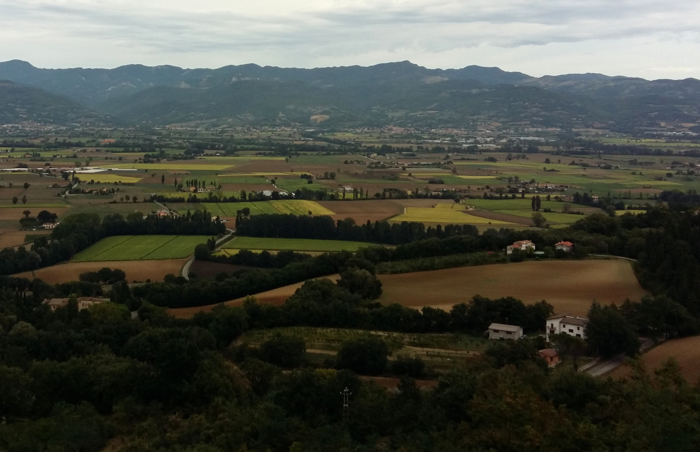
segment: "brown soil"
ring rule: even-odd
[[[269,304],[279,306],[285,303],[287,299],[293,295],[305,282],[295,284],[286,286],[257,294],[253,295],[260,304]],[[185,308],[169,309],[168,313],[173,316],[179,318],[190,318],[199,312],[209,312],[218,304],[214,304],[199,307]],[[228,306],[238,306],[242,304],[246,297],[243,297],[223,303]],[[337,274],[324,277],[329,279],[336,280],[340,277]]]
[[[502,213],[476,209],[468,211],[469,214],[476,216],[493,220],[509,222],[528,226],[532,226],[532,220],[528,218],[515,216]]]
[[[52,213],[56,213],[60,219],[65,211],[69,209],[65,208],[40,208],[28,206],[27,207],[21,206],[21,203],[16,204],[21,207],[7,208],[0,208],[0,220],[19,220],[24,217],[23,211],[28,209],[31,213],[30,216],[35,217],[40,211],[47,210]]]
[[[25,243],[25,239],[26,235],[31,234],[49,234],[51,231],[28,231],[6,230],[0,230],[0,249],[19,246]]]
[[[186,259],[171,259],[173,260],[141,261],[123,261],[85,262],[61,264],[15,275],[16,276],[31,279],[35,277],[41,279],[50,284],[55,284],[78,280],[81,273],[92,271],[97,271],[105,267],[123,270],[126,274],[126,280],[130,282],[139,281],[143,282],[149,279],[153,281],[162,281],[167,274],[179,275]]]
[[[680,367],[681,374],[689,383],[695,383],[699,381],[700,377],[700,336],[695,336],[681,339],[668,341],[652,349],[643,355],[641,357],[647,372],[651,374],[654,370],[662,366],[668,359],[673,358],[677,361]],[[614,378],[629,378],[632,374],[632,369],[627,365],[623,365],[609,375]]]
[[[403,207],[395,202],[386,200],[370,200],[366,201],[322,201],[318,203],[336,213],[332,217],[336,220],[342,220],[349,217],[353,218],[357,224],[363,224],[369,221],[373,222],[385,219],[403,212]]]
[[[555,312],[585,316],[593,299],[605,304],[614,303],[621,304],[626,298],[637,300],[646,294],[637,281],[630,264],[620,260],[587,260],[583,261],[559,261],[529,262],[458,268],[425,272],[380,276],[384,293],[380,300],[385,303],[396,303],[415,308],[430,306],[448,310],[455,304],[466,302],[476,295],[492,298],[511,296],[530,304],[544,299],[554,306]]]
[[[222,263],[201,261],[195,260],[190,267],[190,274],[195,274],[197,278],[213,278],[218,274],[223,272],[226,273],[231,273],[246,268],[245,266]]]

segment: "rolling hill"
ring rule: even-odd
[[[21,85],[8,81],[0,80],[0,124],[10,124],[30,121],[40,123],[62,125],[92,122],[96,123],[105,121],[104,116],[88,109],[76,102],[61,96],[55,95],[34,87]]]
[[[475,122],[488,121],[544,127],[606,127],[622,131],[660,126],[666,124],[700,123],[700,81],[694,79],[649,81],[644,79],[596,74],[573,74],[535,78],[522,73],[470,65],[461,69],[428,69],[406,61],[365,67],[357,66],[308,69],[269,67],[250,64],[210,69],[185,69],[173,66],[155,66],[130,65],[112,69],[39,69],[26,62],[14,60],[0,64],[0,78],[40,88],[62,98],[44,96],[44,100],[54,106],[46,111],[69,109],[66,98],[73,102],[70,118],[81,117],[79,103],[114,118],[120,122],[161,124],[204,121],[222,124],[310,124],[313,115],[329,116],[328,125],[339,126],[392,124],[418,126],[467,126]],[[17,118],[18,112],[19,104],[14,104],[12,116]]]

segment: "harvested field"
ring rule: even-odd
[[[301,282],[253,295],[259,303],[279,306],[285,303],[287,299],[293,295],[305,282]],[[173,316],[179,318],[190,318],[199,312],[210,312],[217,304],[188,308],[168,309],[168,313]],[[223,303],[228,306],[238,306],[242,304],[246,297],[233,300]],[[339,279],[339,274],[334,274],[324,278],[335,280]]]
[[[647,372],[651,374],[655,369],[662,366],[664,362],[673,357],[679,363],[681,374],[689,383],[696,383],[700,378],[700,336],[694,336],[681,339],[667,341],[644,354],[640,358],[643,362]],[[632,373],[631,368],[627,365],[623,365],[612,372],[610,376],[614,378],[628,378]]]
[[[26,210],[31,211],[30,216],[35,217],[40,211],[47,210],[52,213],[56,213],[60,219],[68,209],[67,205],[63,204],[58,208],[48,208],[29,206],[24,206],[13,208],[0,208],[0,220],[16,220],[18,228],[20,225],[18,221],[26,216],[22,213]]]
[[[366,201],[322,201],[318,203],[336,214],[332,216],[336,220],[342,220],[348,218],[353,218],[357,224],[363,224],[369,221],[373,222],[380,221],[399,214],[403,213],[403,207],[396,202],[385,200],[370,200]]]
[[[88,182],[93,181],[97,183],[112,183],[116,182],[127,183],[136,183],[140,181],[143,177],[134,177],[133,175],[127,176],[114,173],[87,173],[85,174],[77,174],[76,176],[82,181]]]
[[[50,231],[27,231],[5,230],[0,230],[0,249],[19,246],[27,242],[25,241],[27,234],[42,235],[46,235],[50,234]]]
[[[470,210],[469,214],[490,220],[503,221],[528,226],[532,226],[532,220],[530,219],[516,216],[505,213],[482,210]]]
[[[39,278],[50,284],[55,284],[78,280],[81,273],[97,271],[105,267],[123,270],[126,274],[126,280],[130,282],[139,281],[143,282],[149,279],[153,281],[162,281],[167,274],[179,275],[186,259],[171,259],[169,260],[147,261],[120,261],[86,262],[69,263],[52,266],[29,272],[20,273],[14,276],[29,278]]]
[[[430,306],[448,310],[455,304],[468,301],[476,295],[492,298],[512,296],[526,303],[533,303],[544,299],[554,306],[555,312],[585,316],[593,300],[606,304],[614,303],[621,304],[626,298],[637,300],[647,293],[640,286],[629,262],[621,260],[587,260],[583,261],[560,261],[528,262],[456,268],[436,271],[380,276],[384,292],[380,300],[384,303],[396,303],[415,308]]]
[[[213,278],[218,274],[223,272],[226,273],[232,273],[242,269],[248,268],[246,266],[204,261],[194,260],[190,267],[190,275],[194,274],[198,279],[205,278]]]
[[[448,209],[444,208],[431,208],[407,207],[405,213],[396,217],[391,219],[391,222],[400,222],[404,221],[413,222],[436,223],[445,225],[448,224],[472,224],[476,225],[483,224],[489,224],[506,226],[513,224],[503,221],[486,219],[465,213],[459,210]]]

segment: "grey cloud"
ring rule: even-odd
[[[593,41],[607,41],[612,45],[626,39],[666,39],[670,36],[697,43],[700,39],[695,19],[700,16],[700,3],[693,0],[589,0],[480,0],[452,1],[446,0],[394,2],[383,0],[363,4],[328,2],[305,5],[303,9],[290,10],[287,3],[280,2],[280,8],[273,8],[270,1],[251,5],[244,14],[231,5],[229,9],[206,12],[195,2],[186,8],[156,0],[146,3],[127,1],[117,5],[108,1],[81,3],[59,3],[49,0],[22,2],[0,0],[0,40],[9,35],[8,30],[22,30],[27,42],[44,42],[47,38],[85,47],[85,52],[94,52],[99,45],[127,49],[141,55],[180,55],[190,60],[220,55],[262,55],[266,58],[287,61],[292,55],[305,61],[338,61],[339,57],[371,55],[397,55],[398,59],[410,59],[405,55],[465,52],[483,47],[507,49],[528,48],[532,46],[565,45]],[[656,62],[652,67],[681,66],[678,62]],[[0,61],[7,54],[0,43]],[[19,40],[12,45],[24,45]]]

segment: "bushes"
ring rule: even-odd
[[[421,358],[417,357],[409,358],[411,357],[398,356],[397,360],[391,363],[390,369],[392,373],[398,376],[407,376],[413,378],[420,378],[425,376],[425,363]]]
[[[293,336],[289,336],[278,334],[271,339],[263,343],[260,348],[260,357],[267,362],[283,368],[292,368],[299,367],[302,363],[306,349],[306,345],[303,339]]]
[[[343,343],[337,357],[337,368],[351,370],[359,374],[368,375],[378,375],[382,373],[386,367],[387,361],[388,347],[384,341],[375,337],[367,337],[365,338],[351,339]]]

